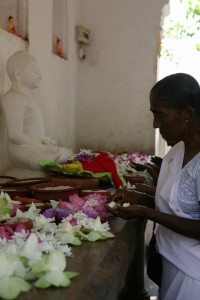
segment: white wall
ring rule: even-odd
[[[141,0],[100,0],[85,0],[81,2],[81,11],[82,23],[91,30],[92,36],[92,44],[86,48],[87,59],[79,63],[79,69],[78,106],[76,110],[76,127],[77,149],[81,147],[91,148],[100,150],[104,149],[114,151],[146,151],[154,153],[155,133],[152,127],[152,117],[149,111],[149,103],[148,97],[150,89],[156,81],[156,73],[157,51],[159,32],[159,27],[161,16],[161,10],[166,0],[155,0],[151,1]]]
[[[76,94],[77,70],[76,65],[77,61],[76,57],[75,26],[79,19],[79,0],[68,1],[68,22],[69,26],[68,31],[69,39],[68,60],[65,60],[57,56],[52,53],[52,9],[53,5],[52,0],[29,0],[29,45],[30,53],[36,57],[39,62],[43,78],[43,102],[47,133],[51,137],[56,140],[59,145],[63,145],[74,149],[75,138],[74,129],[75,124]]]

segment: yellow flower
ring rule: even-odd
[[[75,161],[69,164],[66,164],[62,165],[62,168],[66,171],[79,171],[83,170],[82,165],[82,163],[78,161]]]

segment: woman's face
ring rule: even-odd
[[[185,112],[178,112],[164,104],[164,103],[154,96],[152,95],[150,99],[150,110],[153,114],[154,119],[153,122],[153,127],[155,128],[159,128],[160,133],[163,138],[167,143],[169,145],[173,145],[180,141],[184,140],[184,138],[186,134],[187,125],[185,121]]]

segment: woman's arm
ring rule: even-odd
[[[148,219],[160,224],[178,233],[194,239],[200,240],[200,220],[194,220],[176,216],[160,212],[146,207],[142,207],[143,216]]]
[[[143,192],[140,192],[136,190],[120,190],[115,193],[115,194],[111,196],[110,201],[111,202],[116,202],[118,206],[122,206],[125,203],[130,203],[130,205],[140,205],[150,207],[150,208],[154,208],[155,206],[154,196],[151,195]]]
[[[116,215],[125,219],[128,219],[136,217],[140,217],[148,219],[153,221],[159,224],[164,226],[169,229],[185,236],[199,240],[200,240],[200,220],[196,220],[188,219],[168,214],[160,212],[154,209],[145,206],[139,205],[132,205],[128,207],[117,207],[115,212],[114,212]]]

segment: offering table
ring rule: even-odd
[[[30,292],[21,294],[16,300],[42,300],[46,299],[51,300],[135,300],[151,300],[144,286],[144,237],[146,221],[139,219],[125,221],[119,218],[115,217],[109,220],[111,231],[115,234],[115,238],[103,241],[99,241],[92,243],[84,241],[81,246],[72,248],[73,257],[69,259],[67,266],[67,271],[74,271],[80,274],[72,280],[71,285],[67,288],[50,288],[42,290],[33,288]]]

